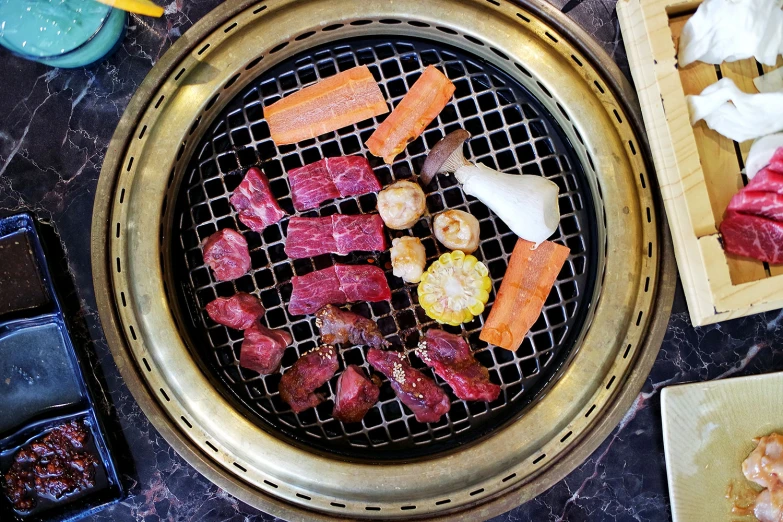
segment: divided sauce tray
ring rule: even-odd
[[[0,521],[69,520],[95,512],[123,498],[124,491],[89,390],[75,349],[69,335],[64,314],[55,290],[33,217],[27,213],[0,219]],[[6,476],[21,448],[44,437],[58,427],[73,421],[79,422],[88,434],[81,452],[92,455],[96,462],[93,486],[64,495],[58,499],[45,495],[35,495],[35,507],[25,512],[16,511],[6,492]]]

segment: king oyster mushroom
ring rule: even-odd
[[[557,229],[560,217],[558,201],[559,188],[555,183],[537,175],[521,175],[501,173],[482,164],[475,164],[465,159],[463,152],[463,144],[471,135],[463,129],[459,129],[448,134],[435,145],[426,159],[420,174],[420,181],[426,187],[438,173],[453,174],[461,184],[465,193],[477,198],[494,212],[518,236],[537,245],[549,238]]]

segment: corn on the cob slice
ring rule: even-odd
[[[491,283],[486,266],[471,255],[466,255],[461,251],[457,250],[450,253],[441,255],[437,261],[433,262],[422,276],[418,289],[419,302],[428,316],[439,322],[455,326],[470,321],[477,315],[481,314],[488,299]]]

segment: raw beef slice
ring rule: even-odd
[[[776,221],[783,222],[783,194],[778,194],[770,192],[761,192],[743,189],[732,198],[728,206],[728,211],[733,211],[741,213],[763,217]]]
[[[331,217],[322,217],[308,218],[294,217],[289,220],[285,249],[286,254],[293,259],[313,257],[326,253],[335,252],[337,248],[333,231],[333,221]]]
[[[296,315],[312,314],[326,304],[342,304],[346,302],[346,296],[340,287],[340,283],[333,266],[325,269],[316,271],[302,276],[293,276],[292,281],[292,293],[288,307],[289,314]]]
[[[345,295],[348,302],[359,301],[377,302],[391,299],[391,294],[390,289],[383,270],[374,265],[342,265],[338,264],[333,267],[339,280],[340,286]]]
[[[295,276],[292,280],[293,289],[288,308],[289,314],[294,315],[311,314],[327,304],[343,304],[350,301],[364,301],[373,302],[391,299],[391,293],[383,271],[378,267],[370,265],[337,265],[301,276]]]
[[[246,240],[241,234],[231,229],[223,229],[208,237],[203,243],[203,257],[205,262],[214,272],[215,278],[220,281],[227,281],[236,279],[247,273],[251,266],[251,261]]]
[[[340,197],[340,193],[334,184],[329,174],[324,159],[314,163],[290,170],[288,175],[294,207],[298,212],[318,207],[324,201]]]
[[[333,224],[333,231],[336,249],[335,253],[342,255],[355,251],[383,251],[387,249],[382,218],[378,214],[358,215],[354,216],[350,215],[337,214],[332,216]]]
[[[761,217],[742,214],[729,211],[720,226],[724,247],[727,252],[733,253],[741,256],[754,258],[773,264],[783,263],[783,223]]]
[[[382,251],[386,249],[386,244],[382,220],[379,215],[349,215],[337,214],[327,217],[304,218],[296,217],[292,218],[289,223],[285,249],[288,256],[294,259],[312,257],[323,254],[330,253],[345,255],[354,251]]]
[[[354,365],[348,365],[338,379],[333,412],[333,417],[343,422],[348,423],[360,422],[370,408],[377,402],[380,392],[379,387],[366,377],[363,370]]]
[[[256,320],[264,315],[265,310],[262,304],[258,298],[248,293],[240,292],[229,298],[219,297],[206,305],[206,311],[209,316],[214,322],[239,330],[244,330],[250,328]]]
[[[367,193],[380,191],[382,187],[369,164],[368,160],[362,156],[343,156],[343,157],[326,158],[327,169],[333,182],[342,197],[357,195],[362,195]]]
[[[292,336],[287,332],[280,329],[270,329],[257,322],[254,325],[244,331],[244,339],[241,346],[240,355],[240,366],[257,372],[263,375],[271,374],[279,368],[286,347],[292,343]]]
[[[779,194],[783,194],[783,173],[775,172],[768,167],[763,169],[762,169],[754,176],[743,190],[763,192],[770,192]]]
[[[261,232],[268,226],[281,220],[286,214],[279,206],[271,191],[267,178],[260,169],[254,167],[249,169],[243,180],[230,198],[230,202],[238,212],[240,221],[254,231]]]

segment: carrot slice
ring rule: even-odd
[[[366,146],[373,155],[383,158],[387,164],[391,164],[396,156],[405,149],[408,143],[416,139],[433,119],[441,112],[451,98],[455,90],[453,83],[434,66],[429,65],[393,111],[378,127],[366,142]]]
[[[273,141],[278,145],[291,144],[318,136],[378,115],[387,113],[389,109],[378,85],[367,66],[360,66],[341,72],[302,89],[266,107],[264,111]]]
[[[479,338],[491,344],[514,351],[518,349],[530,329],[538,318],[557,276],[571,251],[566,247],[546,240],[533,250],[534,243],[519,238],[515,246],[495,301],[483,328],[480,333]]]

